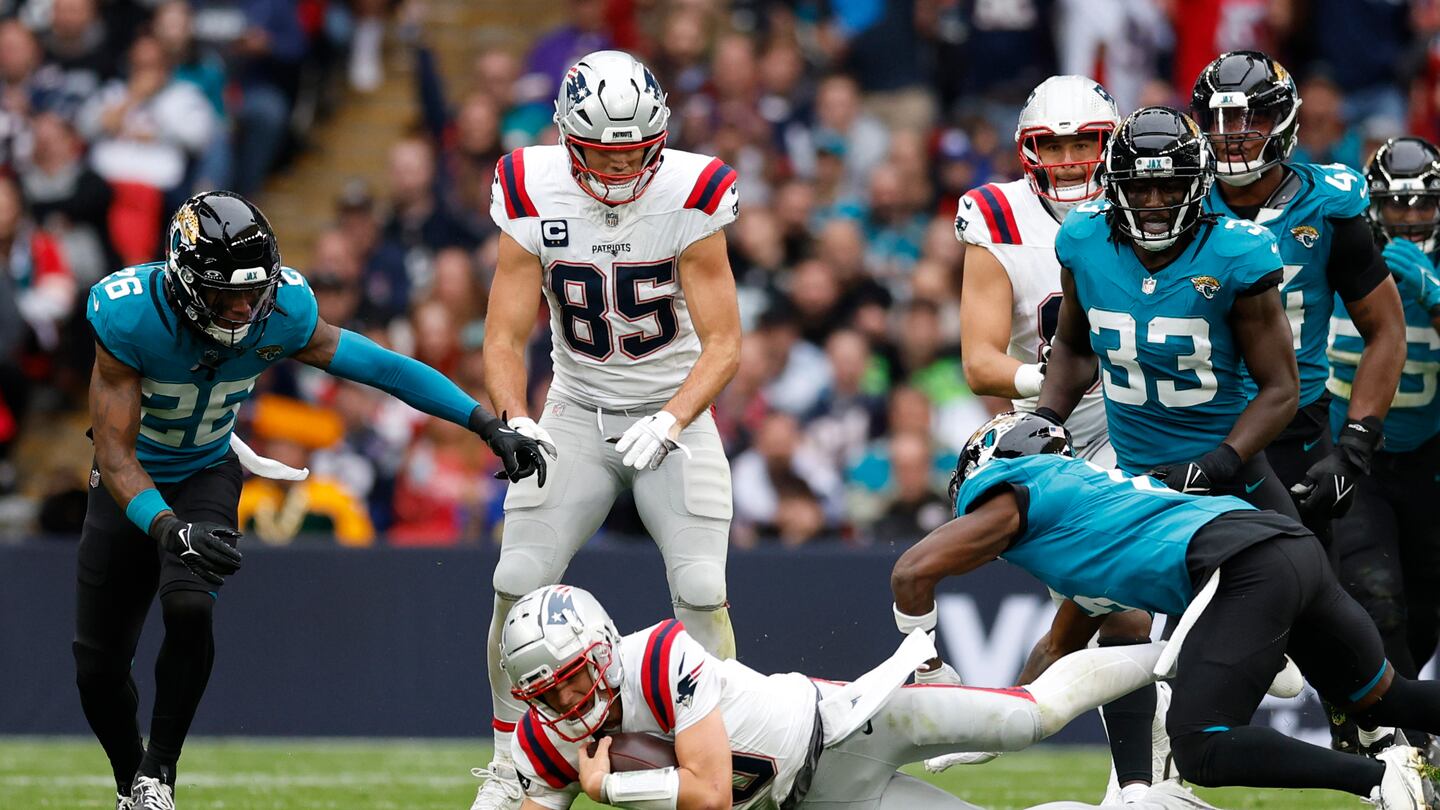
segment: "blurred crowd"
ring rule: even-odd
[[[303,270],[316,292],[322,317],[435,365],[477,395],[483,394],[481,354],[497,231],[488,214],[495,161],[512,148],[555,141],[550,106],[564,70],[584,53],[614,46],[642,56],[668,93],[672,116],[668,147],[718,155],[740,172],[741,214],[727,234],[745,330],[739,373],[715,404],[735,483],[734,544],[909,543],[950,517],[945,487],[957,450],[974,427],[1007,403],[975,397],[965,385],[958,341],[959,252],[952,225],[957,197],[975,185],[1019,177],[1012,136],[1016,115],[1030,89],[1054,72],[1087,74],[1104,83],[1125,113],[1148,103],[1187,107],[1194,76],[1225,50],[1265,49],[1295,73],[1303,100],[1297,160],[1360,165],[1375,145],[1396,134],[1440,135],[1440,0],[563,0],[565,20],[518,50],[503,44],[481,50],[467,76],[441,75],[424,35],[425,4],[247,1],[166,3],[30,0],[0,24],[0,139],[10,171],[0,182],[0,309],[0,363],[0,447],[14,443],[24,418],[23,390],[82,406],[89,339],[72,319],[76,291],[154,246],[160,214],[197,184],[253,192],[282,151],[284,106],[296,104],[295,64],[354,40],[354,53],[378,49],[382,34],[411,61],[420,114],[410,135],[392,145],[384,178],[345,183]],[[268,376],[240,431],[262,452],[313,472],[304,484],[250,481],[241,502],[242,529],[278,545],[317,533],[342,544],[491,544],[497,539],[505,483],[493,480],[496,464],[475,437],[367,389],[289,364]],[[544,399],[549,363],[549,330],[541,325],[530,350],[532,414]],[[620,503],[602,532],[608,543],[645,535],[632,506]],[[351,86],[374,86],[378,65],[351,57]],[[229,26],[198,24],[217,7],[230,11]]]

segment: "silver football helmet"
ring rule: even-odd
[[[590,737],[602,728],[620,689],[623,673],[619,647],[620,634],[606,611],[589,591],[565,585],[550,585],[531,592],[519,600],[506,615],[500,644],[501,666],[512,682],[511,695],[533,707],[542,722],[571,743]],[[565,712],[552,708],[543,695],[583,671],[588,671],[592,683],[586,696]]]
[[[1059,75],[1048,78],[1032,91],[1019,116],[1015,137],[1019,159],[1032,188],[1061,218],[1078,203],[1098,197],[1102,193],[1098,175],[1104,149],[1120,120],[1115,102],[1100,84],[1089,78],[1077,75]],[[1045,163],[1039,149],[1039,138],[1080,135],[1093,134],[1097,141],[1094,159],[1073,162]],[[1055,171],[1079,166],[1086,170],[1084,182],[1062,184]]]
[[[660,157],[665,143],[670,112],[666,104],[666,95],[650,70],[632,56],[622,51],[607,50],[589,53],[568,70],[561,84],[555,104],[554,122],[570,155],[572,172],[583,190],[601,202],[612,204],[631,202],[643,194],[660,166]],[[613,174],[589,166],[582,147],[602,151],[645,150],[640,170],[631,173]]]

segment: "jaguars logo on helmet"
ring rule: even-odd
[[[1073,443],[1067,429],[1033,413],[1010,411],[996,416],[976,430],[967,441],[957,460],[957,465],[949,484],[950,499],[953,506],[961,485],[967,477],[995,458],[1012,458],[1031,455],[1050,454],[1074,457]]]
[[[274,309],[276,292],[281,280],[281,258],[272,228],[258,208],[240,196],[227,191],[209,191],[194,196],[184,202],[172,218],[166,259],[165,284],[167,295],[186,323],[222,346],[233,347],[242,343],[261,327]]]
[[[1227,185],[1244,186],[1255,182],[1269,168],[1288,159],[1296,144],[1299,121],[1297,113],[1301,102],[1293,77],[1274,59],[1259,51],[1237,51],[1224,54],[1210,63],[1196,79],[1191,98],[1192,114],[1210,140],[1217,154],[1217,177]],[[1256,142],[1260,144],[1258,153],[1252,155]]]

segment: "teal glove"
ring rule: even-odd
[[[1440,306],[1440,280],[1429,257],[1413,242],[1407,239],[1391,239],[1384,248],[1383,255],[1391,272],[1395,277],[1403,297],[1408,300],[1417,301],[1428,313]]]

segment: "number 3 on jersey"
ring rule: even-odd
[[[675,283],[676,261],[669,259],[657,263],[614,264],[613,290],[607,290],[605,276],[596,265],[558,262],[551,266],[548,275],[550,289],[559,305],[564,338],[574,351],[602,362],[609,358],[617,346],[628,358],[639,359],[668,345],[679,334],[673,294],[656,294],[655,289]],[[636,329],[614,337],[607,315],[613,310]]]
[[[1176,378],[1153,380],[1154,397],[1161,405],[1174,408],[1194,406],[1210,401],[1216,396],[1217,382],[1211,361],[1212,349],[1209,334],[1209,324],[1204,318],[1158,317],[1149,320],[1144,339],[1148,344],[1166,344],[1169,338],[1189,338],[1192,351],[1176,355]],[[1107,362],[1102,374],[1106,397],[1114,401],[1131,405],[1143,405],[1149,398],[1146,375],[1139,362],[1138,331],[1135,319],[1128,313],[1091,308],[1088,313],[1092,333],[1113,332],[1118,335],[1118,345],[1107,349],[1096,348],[1097,353],[1104,352]],[[1176,380],[1190,380],[1189,376],[1178,376],[1186,372],[1193,374],[1194,385],[1181,388]],[[1115,377],[1114,370],[1124,370],[1124,380]]]

